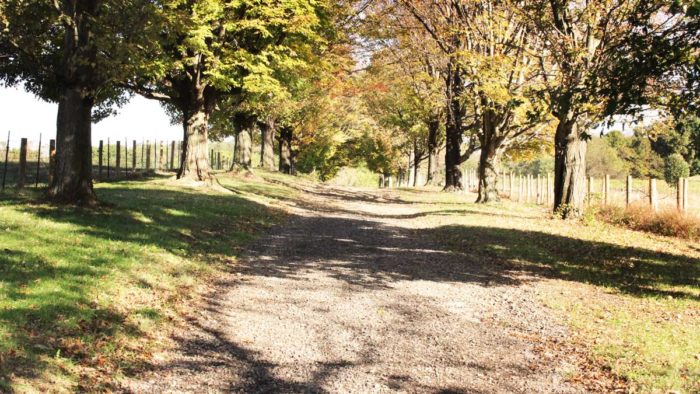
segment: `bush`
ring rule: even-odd
[[[700,239],[700,219],[696,216],[681,213],[674,209],[668,209],[656,213],[646,206],[633,205],[626,208],[611,206],[603,206],[597,213],[598,218],[606,222],[635,230],[696,241]]]
[[[688,177],[690,173],[690,169],[688,164],[681,155],[676,153],[671,155],[667,157],[665,161],[664,174],[665,181],[670,185],[674,187],[677,186],[678,179],[681,178]]]
[[[343,167],[329,183],[340,186],[365,187],[377,187],[379,180],[379,174],[374,173],[365,167]]]

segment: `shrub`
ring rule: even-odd
[[[690,169],[688,164],[685,160],[681,155],[676,153],[668,156],[665,160],[664,175],[665,180],[670,186],[676,187],[679,178],[688,177],[690,173]]]
[[[653,212],[648,206],[633,205],[626,208],[611,206],[603,206],[597,213],[598,218],[606,222],[635,230],[640,231],[692,240],[700,240],[700,218],[696,216],[688,214],[683,214],[674,209],[669,209],[658,212]]]

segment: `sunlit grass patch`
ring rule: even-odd
[[[206,278],[214,277],[236,259],[242,245],[263,229],[278,221],[282,214],[268,206],[232,193],[191,190],[169,180],[98,183],[96,192],[105,205],[95,209],[60,207],[35,202],[32,193],[0,196],[0,391],[107,390],[121,374],[136,370],[148,360],[158,338],[177,317],[177,310],[187,308]],[[250,193],[264,195],[268,192],[251,186]]]

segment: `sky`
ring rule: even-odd
[[[180,125],[171,125],[168,117],[158,102],[136,96],[127,104],[118,110],[118,113],[93,125],[93,145],[97,145],[100,139],[107,140],[108,136],[112,140],[160,140],[165,141],[178,140],[182,139],[182,129]],[[55,128],[57,105],[41,101],[32,94],[26,92],[20,87],[9,88],[0,86],[0,141],[4,142],[7,138],[7,132],[11,131],[11,147],[19,146],[20,138],[28,138],[31,145],[37,141],[41,132],[44,145],[50,139],[55,138]],[[624,118],[620,118],[613,126],[599,127],[592,131],[594,135],[599,135],[600,131],[621,130],[626,134],[630,135],[635,125],[627,123]],[[658,119],[658,113],[651,116],[645,116],[643,124]]]
[[[142,139],[163,140],[182,140],[182,128],[178,125],[171,125],[168,117],[158,102],[135,96],[128,104],[118,110],[118,114],[105,119],[93,125],[92,134],[93,145],[97,145],[100,139],[124,140],[124,139],[141,141]],[[57,105],[39,100],[33,94],[25,92],[21,87],[15,87],[9,88],[0,86],[0,139],[4,142],[7,138],[7,132],[11,131],[11,146],[19,145],[20,138],[27,138],[31,141],[38,141],[41,132],[43,141],[55,138]]]

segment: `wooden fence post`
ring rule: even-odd
[[[5,160],[3,174],[1,189],[4,190],[6,181],[6,178],[8,166],[9,151],[10,139],[10,131],[8,131],[7,143],[6,147],[5,156]]]
[[[523,200],[523,178],[522,174],[518,174],[518,202],[522,202]]]
[[[594,192],[594,188],[593,184],[594,182],[594,178],[591,176],[589,176],[588,179],[588,185],[587,201],[589,206],[591,205],[593,201],[592,202]]]
[[[36,169],[35,188],[38,188],[39,178],[39,174],[41,159],[41,149],[42,137],[42,133],[40,133],[40,134],[37,157]]]
[[[510,200],[513,200],[513,196],[514,180],[514,175],[512,171],[509,171],[509,191],[508,196]]]
[[[55,163],[56,145],[56,141],[52,138],[49,143],[49,170],[48,181],[49,185],[52,183],[53,179],[53,174]]]
[[[631,203],[631,195],[633,186],[632,183],[632,176],[628,174],[626,181],[626,206],[629,207]]]
[[[129,172],[129,160],[128,151],[129,153],[128,146],[128,140],[129,139],[125,138],[124,145],[124,168],[125,176],[128,176]]]
[[[607,205],[610,201],[610,175],[606,174],[603,180],[603,184],[604,204]]]
[[[110,140],[108,137],[107,144],[107,160],[106,164],[107,172],[107,178],[109,179],[111,175],[110,171],[111,153],[110,144]]]
[[[159,155],[158,162],[159,170],[163,170],[165,168],[165,164],[166,156],[164,156],[164,145],[163,141],[159,141]]]
[[[149,140],[146,144],[146,171],[150,171],[151,165],[151,145]]]
[[[136,140],[132,140],[132,172],[135,172],[136,168],[136,160],[137,144]]]
[[[221,170],[222,166],[221,159],[221,151],[217,152],[217,162],[216,160],[217,165],[217,169],[220,170]]]
[[[681,212],[683,212],[683,178],[678,178],[676,187],[677,197],[677,210]]]
[[[99,141],[98,152],[98,177],[101,181],[102,178],[103,164],[103,141],[101,140]]]
[[[121,160],[121,145],[119,140],[117,140],[116,143],[116,156],[115,171],[115,175],[118,179],[119,175]]]
[[[19,165],[19,177],[17,183],[17,188],[23,188],[26,182],[27,164],[27,138],[21,138],[20,150]]]
[[[174,165],[175,152],[176,148],[176,143],[175,141],[171,141],[170,160],[170,169],[172,170],[175,168]]]
[[[654,213],[658,211],[658,199],[657,188],[656,179],[650,177],[649,182],[649,200],[651,209]]]

